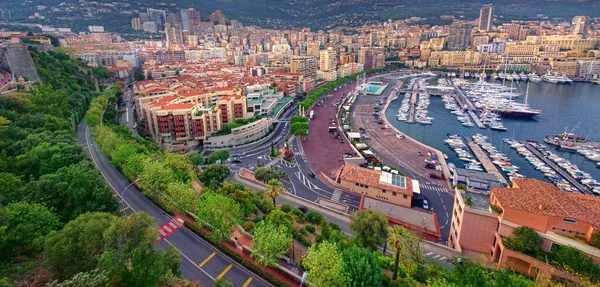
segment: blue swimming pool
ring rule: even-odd
[[[382,87],[378,85],[367,85],[366,89],[364,90],[368,93],[372,93],[374,94],[378,93],[378,92]]]

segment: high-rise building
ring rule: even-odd
[[[173,26],[172,26],[168,23],[166,24],[165,25],[165,34],[166,38],[167,46],[170,46],[170,44],[181,44],[182,42],[182,36],[181,29],[177,27]]]
[[[180,9],[180,14],[182,25],[183,30],[186,30],[192,32],[192,30],[200,21],[200,12],[196,10],[193,8],[189,8],[187,9],[184,8]]]
[[[378,55],[383,54],[385,50],[381,47],[361,47],[358,53],[358,63],[359,63],[364,65],[364,70],[374,69],[379,67],[383,67],[381,61],[381,56],[378,60]],[[383,66],[385,63],[383,61]]]
[[[316,73],[318,64],[316,59],[312,57],[293,57],[291,60],[290,67],[291,73],[295,73],[303,75],[305,78],[309,78],[316,79]]]
[[[223,25],[227,24],[228,19],[227,18],[221,10],[216,10],[216,11],[211,14],[210,13],[209,20],[213,22],[217,22],[219,24]]]
[[[320,50],[320,42],[310,41],[307,43],[307,56],[311,56],[315,58],[319,58]]]
[[[142,30],[142,23],[140,18],[132,18],[131,25],[132,25],[132,29],[137,31],[138,30]]]
[[[589,17],[587,16],[575,16],[572,21],[572,33],[575,34],[581,34],[584,39],[587,37],[587,33],[589,28]]]
[[[152,33],[157,33],[157,27],[156,23],[151,21],[148,21],[143,23],[142,27],[145,32]]]
[[[480,10],[479,25],[478,27],[480,31],[491,31],[492,27],[493,13],[493,4],[485,4]]]
[[[319,61],[319,69],[323,71],[334,70],[336,69],[337,61],[337,54],[335,50],[331,47],[329,47],[325,50],[321,50],[320,52]]]
[[[462,21],[456,21],[451,24],[449,33],[447,46],[448,50],[454,51],[459,50],[464,50],[469,46],[470,42],[470,34],[473,27],[469,23]]]

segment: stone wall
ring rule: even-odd
[[[26,46],[18,44],[9,44],[0,46],[0,63],[3,69],[15,75],[15,79],[21,77],[28,79],[26,80],[39,82],[40,78],[38,74],[35,66]]]

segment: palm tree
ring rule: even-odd
[[[265,190],[265,197],[267,197],[271,198],[274,206],[276,205],[276,198],[281,195],[284,191],[284,188],[279,180],[275,179],[270,179],[272,180],[269,180]]]
[[[399,261],[400,252],[404,250],[407,246],[410,235],[408,231],[404,227],[395,225],[395,226],[389,228],[387,242],[395,251],[395,261],[392,280],[396,280],[397,276]]]

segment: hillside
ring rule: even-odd
[[[193,7],[201,11],[203,17],[220,8],[229,18],[241,20],[245,24],[254,24],[266,27],[300,27],[307,26],[316,29],[325,29],[342,25],[359,25],[368,21],[394,19],[417,16],[427,17],[429,22],[439,21],[439,15],[452,15],[469,19],[477,19],[480,5],[491,2],[496,5],[495,13],[500,20],[532,18],[539,14],[546,14],[549,18],[560,17],[568,19],[575,15],[598,15],[600,11],[600,1],[588,0],[502,0],[474,1],[452,0],[444,1],[434,0],[279,0],[172,0],[167,2],[160,0],[151,0],[140,2],[101,0],[80,4],[78,0],[32,0],[28,1],[14,0],[7,0],[14,21],[31,21],[72,27],[76,30],[85,29],[87,25],[103,23],[110,31],[125,31],[129,29],[131,17],[147,7],[166,9],[174,11],[180,8]],[[27,20],[35,12],[42,14],[47,20]],[[60,11],[52,11],[48,8],[40,10],[39,5],[50,7],[59,7]]]

